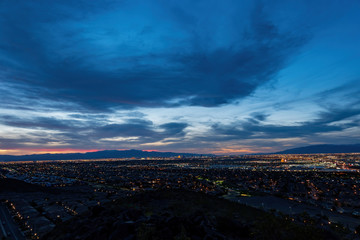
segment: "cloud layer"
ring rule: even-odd
[[[3,66],[1,73],[4,79],[47,100],[71,102],[89,110],[103,111],[113,107],[121,108],[173,106],[189,105],[211,107],[229,103],[249,95],[260,85],[271,80],[306,42],[306,36],[302,33],[283,30],[270,21],[260,4],[245,6],[250,13],[241,18],[236,15],[244,13],[237,11],[230,12],[226,7],[223,12],[218,13],[216,8],[210,9],[204,14],[198,13],[203,6],[194,6],[193,11],[186,11],[187,5],[181,6],[169,3],[164,6],[153,6],[148,10],[129,2],[112,5],[115,10],[93,4],[83,3],[85,9],[65,3],[31,3],[25,2],[16,4],[2,3],[12,7],[1,14],[5,17],[0,23],[3,34],[0,40]],[[161,11],[168,13],[155,17],[152,15]],[[126,14],[127,10],[135,11],[133,15]],[[222,22],[212,20],[222,16]],[[223,14],[229,14],[224,20]]]
[[[353,63],[360,51],[357,43],[360,39],[357,8],[359,4],[354,0],[346,4],[336,1],[313,3],[291,3],[287,1],[275,1],[271,4],[265,1],[131,1],[110,1],[1,1],[0,7],[0,152],[19,153],[24,149],[29,152],[35,149],[103,149],[133,148],[199,152],[236,153],[280,150],[288,146],[318,143],[350,143],[359,140],[359,102],[356,96],[360,93],[359,79],[360,72]],[[322,14],[312,14],[320,9]]]

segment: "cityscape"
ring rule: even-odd
[[[51,239],[52,230],[77,216],[84,216],[97,207],[105,206],[122,198],[128,198],[140,193],[158,191],[184,191],[197,192],[234,202],[270,213],[280,218],[285,218],[301,225],[309,225],[331,233],[339,239],[355,239],[359,238],[360,220],[360,153],[345,153],[343,154],[285,154],[230,156],[210,156],[134,159],[114,159],[4,162],[0,163],[1,182],[2,234],[3,239]],[[94,234],[90,231],[78,236],[72,236],[67,239],[88,239],[87,235]],[[126,236],[133,240],[138,237],[135,232]],[[104,239],[110,239],[110,232],[104,237]]]
[[[0,0],[0,240],[352,240],[360,239],[360,0],[296,0],[83,0]]]

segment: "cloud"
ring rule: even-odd
[[[145,124],[135,123],[126,123],[124,124],[110,124],[100,127],[94,129],[95,131],[93,135],[96,137],[104,138],[108,138],[122,136],[128,137],[132,136],[151,137],[156,133],[152,128],[150,124],[146,123]]]
[[[76,128],[78,130],[84,127],[82,123],[78,121],[72,120],[60,120],[55,118],[45,117],[39,117],[27,119],[11,116],[1,116],[1,118],[0,123],[6,125],[19,128],[40,129],[44,129],[49,130],[47,129],[56,130],[72,130]]]
[[[35,94],[45,101],[52,102],[58,101],[72,103],[72,108],[83,108],[90,111],[105,111],[115,107],[120,108],[175,106],[186,105],[212,107],[230,103],[249,95],[259,86],[273,79],[277,74],[307,41],[303,34],[297,34],[279,29],[267,16],[261,4],[254,7],[249,4],[248,8],[253,8],[251,16],[240,19],[235,12],[222,22],[214,22],[210,32],[203,19],[210,14],[217,14],[215,9],[209,11],[207,16],[197,15],[186,5],[181,6],[171,3],[165,5],[175,16],[163,14],[156,18],[152,17],[152,11],[159,11],[165,7],[156,4],[149,10],[127,3],[112,5],[115,10],[93,4],[84,4],[72,5],[64,3],[45,4],[48,10],[38,11],[45,8],[34,3],[18,4],[11,4],[0,24],[3,33],[0,39],[0,59],[5,69],[0,70],[4,80],[17,84],[25,89],[36,87]],[[228,24],[232,27],[222,31],[222,24]],[[125,14],[128,9],[133,10],[133,15]],[[120,22],[110,27],[107,22]],[[171,38],[174,34],[178,36],[178,40]],[[200,10],[201,6],[193,6]],[[238,28],[245,25],[246,29]]]
[[[69,147],[76,149],[110,149],[147,147],[160,150],[203,151],[238,151],[285,147],[289,144],[334,141],[347,142],[344,135],[355,141],[359,126],[359,91],[358,70],[352,70],[356,52],[352,49],[358,38],[355,23],[350,23],[357,15],[355,5],[311,3],[294,3],[282,0],[269,3],[265,1],[178,1],[165,0],[155,1],[59,1],[5,1],[0,2],[0,117],[1,130],[0,148]],[[342,71],[330,69],[326,62],[316,62],[333,57]],[[331,41],[332,37],[339,37],[342,41]],[[319,10],[324,10],[319,14],[308,14]]]
[[[168,123],[160,125],[160,128],[164,129],[164,133],[167,135],[174,137],[184,136],[185,134],[184,129],[189,125],[186,123],[171,122],[169,123]]]
[[[291,125],[283,125],[269,124],[265,122],[259,121],[259,115],[255,114],[254,118],[249,118],[244,121],[239,121],[229,124],[222,124],[218,123],[213,125],[211,135],[215,136],[213,141],[218,141],[221,139],[224,141],[237,139],[241,140],[248,139],[255,139],[260,138],[264,139],[309,137],[324,133],[335,132],[340,132],[349,128],[359,126],[359,118],[351,119],[360,115],[360,108],[338,109],[334,108],[319,113],[317,118],[313,120],[304,122],[298,122]],[[264,116],[260,116],[260,119],[265,120]]]
[[[2,116],[1,124],[12,129],[25,129],[21,135],[18,135],[14,138],[0,138],[0,148],[8,149],[19,148],[43,148],[51,146],[53,148],[61,148],[70,146],[76,149],[91,149],[95,148],[102,149],[117,149],[131,146],[131,143],[141,144],[141,143],[162,141],[171,138],[176,138],[179,142],[186,134],[185,128],[189,125],[187,123],[177,122],[170,122],[160,125],[156,125],[144,118],[127,118],[121,119],[120,123],[109,123],[95,120],[91,121],[59,119],[43,117],[29,118],[26,119],[9,116]]]
[[[136,139],[134,138],[131,140],[138,140],[137,143],[152,142],[159,141],[163,140],[167,138],[180,138],[186,135],[185,129],[188,125],[187,123],[173,122],[169,122],[158,126],[153,124],[151,121],[140,119],[128,119],[125,123],[119,124],[108,124],[94,129],[94,131],[91,135],[96,138],[119,138],[115,141],[118,141],[122,138],[137,137]]]

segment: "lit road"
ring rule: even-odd
[[[22,234],[18,227],[14,222],[9,212],[6,207],[1,202],[0,207],[0,221],[1,219],[0,225],[1,235],[5,237],[10,240],[25,240],[25,238]]]

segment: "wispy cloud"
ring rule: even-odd
[[[39,8],[45,8],[36,4],[12,5],[6,14],[6,18],[0,23],[5,34],[0,40],[4,66],[11,71],[2,71],[8,80],[26,88],[30,86],[35,87],[38,95],[45,101],[59,101],[70,102],[89,110],[103,111],[112,107],[124,108],[193,105],[210,107],[230,103],[234,100],[248,96],[260,85],[270,80],[286,65],[288,60],[306,43],[307,38],[301,33],[283,31],[268,19],[260,4],[254,7],[248,7],[252,12],[249,19],[238,19],[235,12],[223,23],[213,22],[213,32],[202,30],[209,27],[202,17],[184,11],[174,5],[168,4],[168,11],[176,13],[177,17],[162,15],[148,26],[146,22],[151,15],[148,11],[130,4],[120,4],[114,8],[121,14],[129,8],[145,16],[135,29],[120,33],[116,26],[104,28],[97,27],[96,23],[102,27],[107,21],[118,22],[122,25],[133,25],[133,16],[120,17],[109,10],[104,15],[103,10],[91,5],[84,9],[72,7],[66,3],[48,4],[50,8],[40,14]],[[217,24],[230,24],[231,28],[226,33],[237,38],[224,40],[230,44],[221,44],[222,38],[218,31],[222,26]],[[126,41],[121,34],[140,40],[139,45]],[[180,41],[174,41],[169,37],[178,31],[182,33]],[[161,42],[161,46],[146,46],[149,40],[153,45],[155,41]],[[92,28],[80,27],[87,23],[96,25]],[[189,28],[188,22],[196,23],[196,29]],[[212,9],[208,14],[216,14],[216,9]],[[171,27],[166,33],[163,29]],[[243,30],[237,25],[244,25]],[[203,40],[207,39],[206,48]]]
[[[60,149],[112,149],[135,148],[200,152],[237,153],[278,150],[297,144],[356,142],[359,138],[359,70],[352,61],[357,57],[360,38],[358,27],[357,0],[344,4],[336,1],[323,3],[293,2],[278,0],[271,3],[264,1],[151,1],[1,1],[0,7],[0,149]]]

